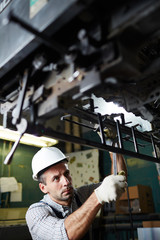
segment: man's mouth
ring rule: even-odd
[[[64,189],[62,193],[64,194],[68,194],[72,193],[72,189],[74,188],[71,187],[67,187],[69,188]]]

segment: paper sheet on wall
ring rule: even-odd
[[[1,193],[8,192],[17,191],[18,189],[18,184],[16,179],[14,178],[16,177],[1,177],[0,180],[0,191]]]
[[[83,151],[75,152],[68,154],[70,158],[69,163],[69,167],[71,174],[73,182],[73,186],[76,188],[86,184],[96,183],[99,182],[99,153],[98,149],[90,149],[92,150],[87,150]]]
[[[10,199],[11,202],[21,202],[22,200],[22,183],[18,183],[18,190],[16,191],[11,192]]]

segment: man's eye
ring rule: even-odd
[[[54,181],[58,181],[59,179],[59,177],[56,177],[52,180]]]

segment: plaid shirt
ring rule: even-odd
[[[70,214],[79,208],[79,204],[77,202],[75,197],[73,198],[71,206],[63,206],[51,200],[48,194],[43,197],[43,198],[40,202],[32,204],[29,208],[26,214],[26,221],[33,240],[68,240],[68,237],[65,229],[64,222],[65,218]],[[83,204],[91,194],[95,188],[96,188],[100,185],[98,184],[90,184],[92,185],[87,185],[74,190],[75,195],[76,193],[81,203]]]

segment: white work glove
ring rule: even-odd
[[[102,204],[106,202],[116,201],[121,195],[124,191],[124,189],[127,185],[126,181],[126,177],[123,175],[110,175],[106,177],[105,177],[102,183],[98,188],[94,190],[97,197],[98,201]]]

